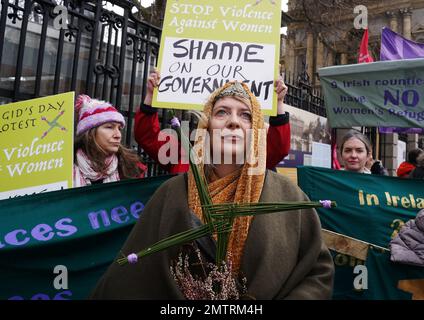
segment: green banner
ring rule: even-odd
[[[320,81],[324,92],[327,114],[331,127],[336,128],[348,128],[353,126],[384,127],[391,126],[395,127],[416,128],[424,127],[424,59],[412,59],[406,60],[384,61],[351,65],[327,67],[319,70]]]
[[[51,192],[7,200],[0,201],[0,299],[34,299],[82,299],[86,298],[108,266],[116,256],[148,200],[158,187],[171,176],[138,179]],[[67,271],[67,286],[63,286],[62,275],[64,266]],[[55,286],[55,280],[63,287],[58,289]]]
[[[424,209],[424,180],[411,180],[392,177],[372,175],[314,167],[298,167],[298,184],[311,200],[331,199],[337,202],[337,207],[330,210],[318,209],[319,214],[323,228],[371,244],[365,262],[353,257],[339,252],[333,252],[333,256],[336,267],[336,274],[334,292],[334,298],[339,299],[407,299],[416,298],[414,290],[423,285],[424,277],[424,268],[392,263],[390,259],[390,252],[377,247],[389,248],[389,242],[398,232],[405,222],[415,217],[419,210]],[[353,272],[355,266],[363,264],[367,267],[368,283],[368,289],[358,290],[354,288],[354,278],[358,275]]]

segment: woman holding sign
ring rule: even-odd
[[[87,185],[117,181],[124,179],[143,177],[147,167],[141,163],[139,157],[121,144],[121,131],[125,124],[124,118],[110,103],[93,99],[86,95],[79,95],[74,106],[78,114],[78,121],[76,133],[75,150],[74,179],[74,187],[86,186]]]
[[[188,161],[182,161],[179,154],[178,163],[171,164],[167,163],[162,163],[159,158],[159,150],[164,144],[168,143],[178,145],[175,149],[179,150],[178,141],[170,139],[163,141],[159,141],[160,126],[156,108],[151,107],[153,93],[153,89],[159,85],[160,79],[160,73],[156,70],[149,75],[147,86],[147,93],[144,102],[140,107],[135,116],[135,122],[134,131],[135,139],[143,150],[152,158],[163,166],[169,173],[182,173],[188,171],[189,167]],[[287,92],[287,88],[282,79],[276,81],[276,90],[278,98],[277,110],[278,116],[270,116],[267,138],[267,150],[266,165],[268,169],[273,169],[288,155],[290,147],[290,134],[289,113],[283,111],[284,102],[284,98]]]
[[[200,198],[204,194],[198,191],[196,177],[191,169],[188,173],[171,178],[160,187],[151,198],[120,252],[119,257],[131,257],[131,263],[120,266],[114,261],[98,284],[92,295],[93,299],[201,299],[197,293],[200,283],[192,279],[199,279],[207,289],[209,284],[204,267],[210,268],[204,261],[213,263],[217,251],[216,234],[199,237],[183,246],[174,246],[141,258],[138,263],[134,253],[176,234],[205,224]],[[240,292],[243,296],[258,299],[327,299],[331,297],[334,268],[332,258],[321,238],[321,226],[315,210],[309,208],[254,216],[248,215],[235,217],[230,229],[226,254],[231,271],[219,275],[240,279],[241,283],[245,283],[245,291]],[[231,81],[215,91],[205,104],[203,115],[198,124],[198,132],[211,136],[210,145],[204,136],[197,139],[193,149],[197,156],[198,172],[207,185],[213,205],[228,203],[241,204],[270,203],[308,200],[303,192],[286,177],[266,169],[265,159],[267,142],[263,117],[258,101],[245,84]],[[175,278],[181,276],[181,270],[173,271],[187,261],[180,254],[185,252],[190,255],[188,268],[183,273],[190,271],[193,277],[187,276],[186,281],[178,282]],[[206,164],[205,159],[213,154],[219,154],[233,160],[229,163]],[[223,283],[221,288],[227,292],[235,289],[232,281]],[[244,155],[246,160],[240,164],[234,160]],[[209,291],[206,299],[211,299],[215,292]]]

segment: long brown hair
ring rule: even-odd
[[[78,149],[81,149],[86,155],[91,162],[93,170],[103,174],[107,171],[107,167],[105,161],[108,155],[100,146],[95,139],[98,126],[85,132],[76,138],[74,146],[75,157],[74,158],[76,163],[76,153]],[[118,158],[118,171],[121,180],[126,179],[139,177],[141,174],[141,170],[137,165],[140,161],[140,159],[136,153],[120,144],[119,148],[116,154]]]
[[[372,147],[370,142],[368,138],[363,134],[358,131],[351,129],[353,130],[350,130],[343,136],[340,149],[340,152],[342,155],[345,142],[352,138],[355,138],[361,141],[365,146],[367,153],[367,155],[371,154],[372,150]]]

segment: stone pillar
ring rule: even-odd
[[[388,171],[390,176],[396,176],[396,172],[397,168],[399,165],[397,157],[398,149],[397,144],[398,146],[398,136],[397,132],[392,134],[385,134],[385,139],[383,149],[384,147],[384,157],[380,160],[382,160],[385,167]]]
[[[314,37],[312,32],[308,31],[307,34],[307,42],[306,40],[307,47],[306,58],[307,70],[306,70],[311,80],[314,78],[313,75],[313,59],[314,41]]]
[[[292,75],[290,76],[293,77],[295,70],[295,40],[293,36],[289,33],[288,35],[287,48],[286,53],[287,57],[286,62],[286,72],[288,72]]]
[[[348,64],[348,57],[347,53],[341,53],[341,64],[344,65]]]
[[[398,20],[396,12],[391,11],[387,11],[386,14],[386,15],[389,19],[389,25],[391,30],[395,32],[398,32]]]
[[[411,39],[411,18],[412,12],[411,8],[404,8],[399,10],[402,14],[403,20],[403,36],[408,39]]]
[[[403,21],[403,36],[408,39],[412,39],[411,28],[411,18],[412,12],[411,8],[401,8],[400,11],[402,15]],[[418,135],[416,134],[408,134],[407,137],[407,147],[406,152],[408,153],[409,151],[418,147]]]
[[[334,54],[332,50],[328,48],[328,52],[327,57],[326,66],[330,66],[334,65]]]
[[[324,45],[322,41],[320,40],[320,36],[319,35],[317,41],[317,45],[316,64],[316,71],[317,73],[320,68],[324,67]],[[317,77],[315,83],[319,85],[319,81]]]
[[[407,137],[407,144],[406,149],[407,153],[411,150],[418,148],[418,134],[408,134]]]
[[[324,45],[322,41],[321,42],[320,37],[318,37],[317,44],[317,51],[316,66],[317,70],[322,67],[324,66]]]

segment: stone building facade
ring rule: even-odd
[[[424,42],[424,0],[349,0],[327,1],[301,0],[288,0],[289,12],[282,12],[282,26],[288,26],[287,35],[282,35],[281,41],[280,60],[282,67],[290,82],[296,82],[300,75],[303,79],[307,76],[310,81],[315,93],[319,93],[320,87],[317,70],[322,67],[355,63],[357,62],[357,56],[362,35],[362,30],[356,30],[353,25],[355,16],[354,7],[361,4],[366,5],[368,12],[369,48],[375,61],[379,59],[380,37],[382,27],[386,26],[408,38],[418,42]],[[395,171],[400,162],[398,158],[398,142],[403,140],[406,144],[406,152],[424,144],[424,137],[416,135],[404,135],[392,134],[378,135],[376,129],[364,128],[357,128],[368,133],[374,145],[375,156],[381,159],[391,175],[395,175]],[[155,0],[152,6],[143,10],[144,20],[161,28],[167,0]],[[328,10],[314,11],[318,3],[334,4],[340,8],[330,6]],[[337,140],[339,140],[348,129],[337,129]],[[310,6],[309,17],[305,17],[304,7]],[[314,22],[315,17],[321,18]]]
[[[363,30],[355,30],[353,23],[355,18],[354,7],[361,3],[357,1],[338,1],[344,5],[339,8],[330,8],[309,16],[304,6],[308,4],[308,0],[288,0],[289,10],[283,19],[288,28],[287,35],[283,35],[284,50],[285,54],[281,61],[287,73],[295,76],[306,71],[315,87],[319,89],[319,82],[317,70],[321,67],[357,63],[357,57]],[[375,1],[362,1],[367,8],[368,12],[369,48],[375,60],[379,60],[379,56],[381,29],[385,26],[411,40],[424,43],[424,0]],[[408,134],[400,137],[396,134],[380,135],[374,143],[379,144],[377,156],[382,158],[384,164],[393,176],[399,163],[397,147],[399,139],[406,142],[406,152],[423,145],[422,136]],[[338,141],[347,130],[337,129]],[[314,20],[318,15],[325,18]]]

